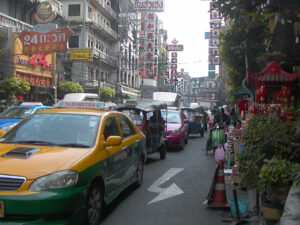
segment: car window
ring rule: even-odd
[[[12,107],[3,112],[0,116],[1,119],[21,119],[31,114],[33,110],[33,108],[27,107]]]
[[[133,127],[129,121],[129,120],[122,116],[117,116],[117,118],[120,124],[124,139],[125,138],[130,137],[130,136],[135,135],[135,131]]]
[[[106,119],[105,123],[104,132],[104,136],[105,140],[110,136],[120,136],[120,134],[116,121],[114,117],[108,117],[110,118]]]
[[[5,136],[4,138],[0,139],[2,142],[23,143],[30,143],[35,144],[48,142],[46,143],[50,143],[54,145],[70,147],[92,147],[95,143],[96,137],[97,137],[100,118],[99,116],[86,115],[72,114],[56,113],[48,114],[35,114],[25,119],[9,132]]]
[[[180,124],[181,122],[181,117],[179,112],[177,111],[162,111],[162,116],[165,121],[167,121],[167,123],[169,123]]]

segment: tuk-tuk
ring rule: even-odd
[[[166,155],[166,135],[165,122],[161,116],[161,109],[166,109],[167,105],[163,103],[157,101],[149,100],[141,100],[135,105],[125,105],[117,106],[116,110],[125,113],[146,136],[146,141],[147,153],[151,154],[155,152],[160,152],[160,159],[165,159]]]
[[[204,129],[202,123],[203,114],[202,114],[196,110],[191,108],[181,108],[181,109],[186,117],[189,121],[189,135],[192,134],[199,134],[202,138],[204,135]]]

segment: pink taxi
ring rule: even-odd
[[[166,135],[167,141],[167,147],[179,147],[180,149],[184,149],[184,145],[188,143],[188,128],[189,130],[188,120],[186,120],[182,110],[169,109],[167,110],[162,110],[161,114],[162,114],[163,119],[167,122],[167,131]]]

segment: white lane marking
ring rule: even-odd
[[[153,183],[148,189],[148,191],[156,193],[159,193],[153,200],[148,203],[148,205],[155,202],[159,201],[185,193],[174,183],[169,186],[170,187],[164,188],[163,188],[158,187],[167,181],[178,173],[185,169],[181,168],[170,168],[167,172]]]

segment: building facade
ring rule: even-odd
[[[31,88],[29,94],[24,95],[24,101],[35,101],[42,102],[45,104],[53,104],[55,100],[56,72],[56,54],[54,53],[46,55],[37,54],[29,55],[25,55],[22,53],[23,47],[18,36],[23,30],[32,30],[34,25],[38,22],[34,19],[34,14],[40,1],[34,1],[0,0],[0,28],[1,36],[0,47],[2,51],[0,62],[0,79],[12,77],[16,77],[29,83]],[[63,21],[62,12],[62,4],[56,0],[49,0],[56,15],[54,21],[59,22]],[[4,98],[6,94],[2,93],[2,97]]]

